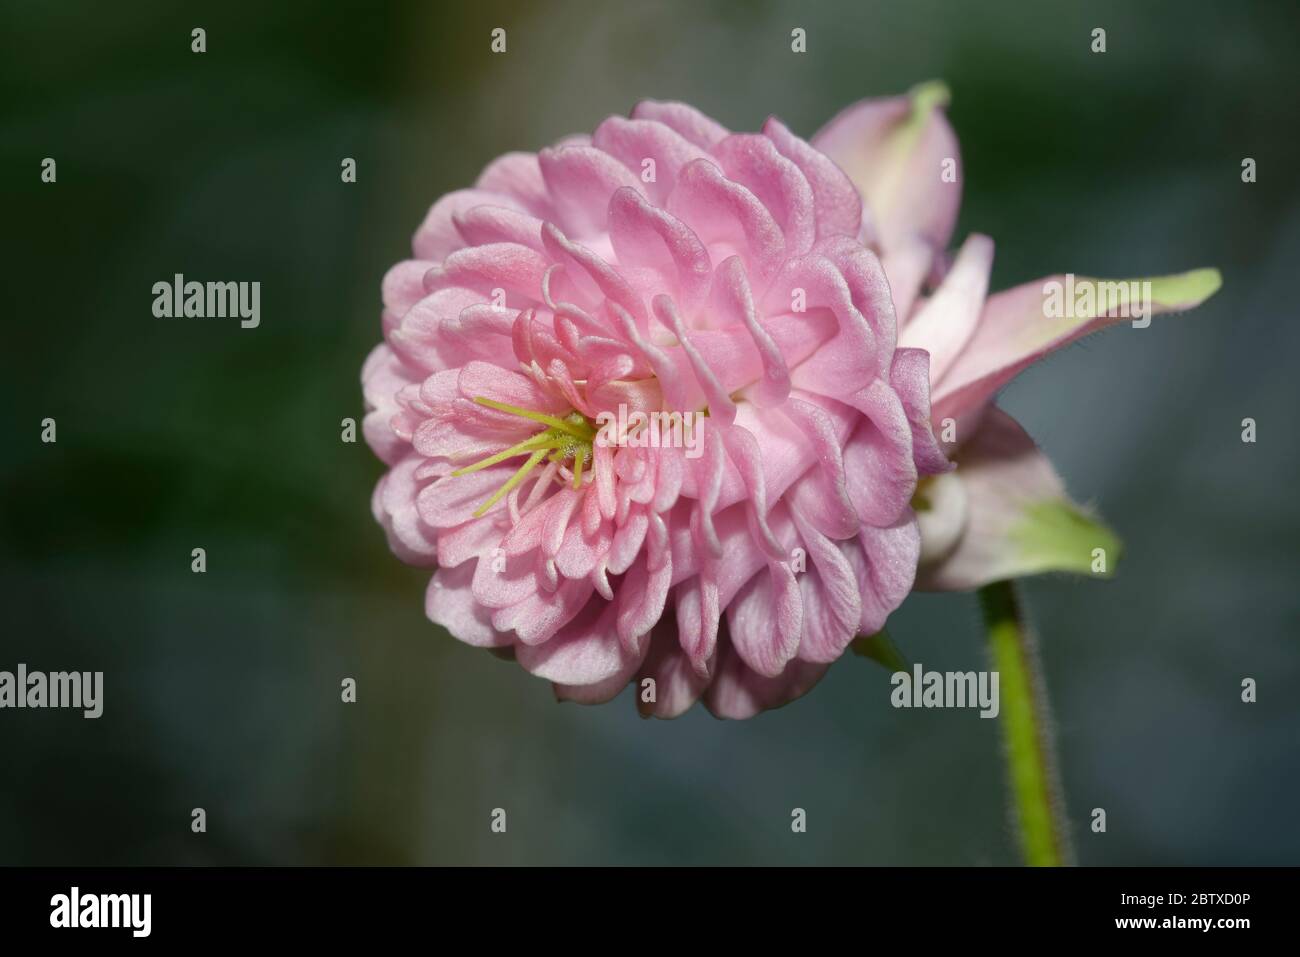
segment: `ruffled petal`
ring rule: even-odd
[[[474,600],[471,587],[474,570],[473,564],[465,564],[453,569],[440,569],[434,573],[426,592],[426,614],[432,623],[444,626],[456,639],[476,647],[490,648],[509,647],[513,642],[513,637],[492,627],[489,611]]]
[[[789,662],[781,673],[774,677],[765,677],[749,669],[728,640],[720,644],[716,677],[705,692],[704,701],[710,712],[719,718],[738,720],[750,718],[765,710],[774,709],[796,699],[811,690],[822,677],[829,665],[806,662],[797,658]]]
[[[885,527],[864,526],[857,540],[843,543],[844,554],[855,569],[861,597],[861,616],[858,626],[859,634],[871,635],[883,628],[889,615],[900,606],[913,587],[921,544],[917,522],[909,511],[892,525]]]

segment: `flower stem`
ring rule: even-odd
[[[1024,618],[1015,582],[1002,580],[979,589],[979,598],[986,626],[993,665],[1000,675],[1000,708],[1009,781],[1013,800],[1011,812],[1026,863],[1031,866],[1057,866],[1073,864],[1073,852],[1064,822],[1066,817],[1056,758],[1050,708],[1035,639]]]

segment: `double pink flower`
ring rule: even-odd
[[[960,161],[935,85],[901,98],[858,103],[833,120],[810,144],[772,118],[760,134],[733,134],[686,104],[648,102],[539,154],[511,153],[488,165],[475,186],[439,199],[413,238],[414,258],[394,266],[383,282],[383,337],[363,368],[367,440],[390,468],[374,490],[374,511],[400,558],[436,567],[425,600],[429,617],[468,644],[505,650],[567,700],[606,701],[634,680],[641,712],[671,718],[700,699],[719,717],[746,717],[804,694],[858,634],[875,633],[915,583],[959,589],[1027,571],[1085,566],[1094,525],[1065,499],[1058,477],[1013,420],[990,406],[995,392],[1036,357],[1115,320],[1114,314],[1045,319],[1041,282],[985,299],[993,243],[971,236],[949,266],[945,253],[960,200]],[[644,421],[656,412],[701,416],[698,447],[615,434],[596,423]],[[1218,276],[1196,273],[1157,282],[1156,307],[1187,308],[1213,291]]]

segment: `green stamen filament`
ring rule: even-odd
[[[592,457],[596,431],[585,417],[575,411],[561,419],[546,414],[512,406],[482,397],[475,397],[474,401],[485,406],[548,426],[546,429],[506,449],[452,472],[451,476],[460,476],[472,473],[529,452],[527,461],[473,513],[479,518],[521,483],[544,457],[557,464],[573,458],[574,490],[580,488],[585,463]]]
[[[594,438],[596,433],[579,413],[573,413],[565,419],[561,419],[531,410],[523,409],[482,397],[475,397],[474,401],[485,406],[537,422],[558,429],[586,442],[590,442]]]
[[[539,449],[531,454],[525,464],[517,471],[485,502],[474,512],[475,517],[481,517],[503,497],[521,483],[546,454],[549,449]]]
[[[450,474],[457,476],[469,474],[491,466],[505,460],[527,452],[538,450],[548,451],[555,448],[549,431],[538,434],[511,447],[468,466],[455,470]]]

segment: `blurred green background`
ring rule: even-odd
[[[1038,579],[1027,588],[1054,700],[1073,830],[1083,864],[1300,864],[1300,598],[1297,407],[1300,327],[1292,291],[1300,252],[1300,76],[1296,4],[959,2],[381,3],[179,5],[4,3],[0,36],[0,171],[6,239],[6,314],[0,348],[0,668],[105,671],[105,714],[0,711],[0,864],[205,863],[1015,863],[996,723],[967,712],[893,711],[886,671],[857,657],[840,662],[813,695],[746,723],[718,723],[700,708],[673,723],[640,721],[628,696],[598,709],[554,704],[548,684],[450,638],[423,618],[424,573],[392,558],[368,510],[380,466],[365,445],[340,442],[340,418],[360,415],[359,366],[379,335],[379,282],[432,202],[507,149],[535,149],[649,97],[687,99],[734,129],[754,129],[772,112],[806,136],[848,103],[941,76],[951,87],[967,182],[958,235],[978,230],[996,238],[995,289],[1059,271],[1130,278],[1218,265],[1225,288],[1200,311],[1088,340],[1020,378],[1003,399],[1053,457],[1076,498],[1095,502],[1128,545],[1115,583]],[[984,651],[972,595],[913,595],[890,624],[910,658],[941,670],[983,667]],[[262,325],[153,318],[151,285],[174,275],[262,282]],[[507,28],[508,54],[489,54],[489,31]],[[491,808],[508,809],[508,834],[489,833]],[[339,703],[342,677],[358,679],[358,703]],[[340,183],[340,159],[357,158],[358,183]],[[1107,834],[1087,830],[1091,808],[1107,809]],[[43,157],[57,158],[57,185],[38,181]],[[808,53],[789,52],[793,26],[808,30]],[[1244,676],[1258,679],[1259,703],[1239,701]],[[1239,441],[1244,416],[1258,419],[1258,444]],[[192,807],[207,809],[208,833],[190,833]],[[44,417],[57,418],[58,444],[39,442]],[[1258,160],[1258,183],[1240,182],[1242,157]],[[189,52],[194,26],[207,29],[208,53]],[[790,833],[794,806],[808,810],[808,833]],[[207,549],[208,573],[190,573],[193,547]],[[1107,29],[1107,53],[1088,50],[1094,26]]]

